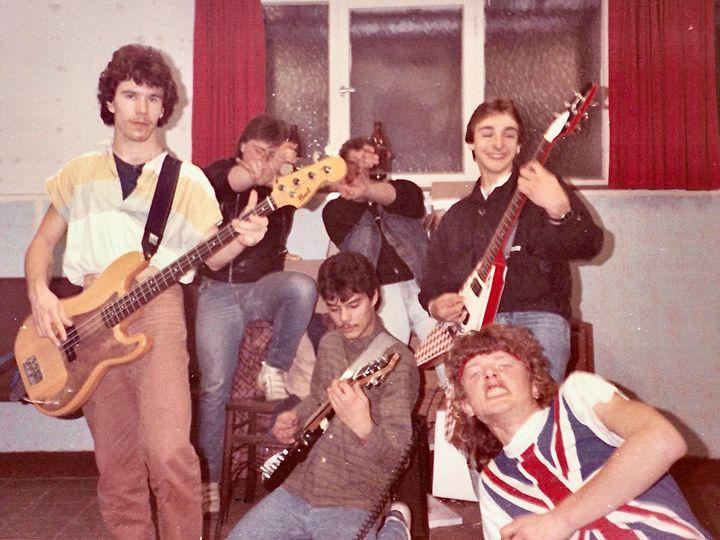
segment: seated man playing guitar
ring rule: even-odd
[[[327,398],[335,413],[324,433],[283,484],[258,503],[231,531],[229,539],[267,540],[303,538],[350,540],[361,530],[363,538],[375,538],[377,526],[376,517],[385,503],[390,486],[404,460],[412,439],[411,412],[417,399],[419,376],[412,354],[407,347],[385,331],[375,310],[379,287],[375,269],[365,257],[353,252],[342,252],[325,260],[319,270],[318,287],[337,329],[325,335],[320,343],[309,396],[294,409],[280,414],[271,430],[284,444],[293,442],[299,427]],[[355,367],[392,353],[399,354],[399,360],[382,383],[366,390],[345,380],[349,366]],[[391,513],[377,534],[379,538],[410,538],[406,524]]]
[[[693,515],[676,483],[667,473],[670,466],[686,452],[686,443],[676,429],[655,409],[639,401],[628,399],[613,385],[593,373],[575,372],[559,387],[549,376],[546,360],[537,341],[524,328],[491,325],[457,339],[445,366],[456,391],[447,416],[453,425],[451,441],[467,458],[472,470],[481,470],[477,485],[485,539],[603,539],[668,538],[698,539],[710,538]]]
[[[603,242],[603,232],[595,223],[580,199],[555,176],[534,160],[519,168],[513,166],[523,140],[523,123],[517,110],[510,100],[494,100],[479,105],[468,122],[465,139],[480,170],[480,176],[470,194],[452,206],[444,216],[430,241],[419,300],[433,317],[442,322],[464,322],[470,313],[484,309],[497,310],[495,322],[529,327],[542,345],[551,364],[550,372],[555,380],[562,381],[570,353],[571,279],[569,261],[592,258],[599,253]],[[507,265],[506,284],[495,278],[488,305],[474,305],[457,292],[485,251],[516,190],[529,199],[520,213],[516,229],[506,238],[503,252]],[[497,269],[501,279],[503,269]]]

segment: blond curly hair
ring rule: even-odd
[[[548,372],[548,362],[538,342],[526,328],[501,325],[489,325],[478,331],[457,337],[446,363],[446,369],[454,390],[449,400],[447,439],[465,455],[471,467],[479,469],[500,452],[503,446],[486,425],[473,416],[469,416],[462,410],[462,402],[468,398],[461,381],[464,366],[473,357],[498,351],[503,351],[522,361],[530,374],[532,384],[537,393],[536,401],[542,407],[547,407],[557,394],[557,385]]]

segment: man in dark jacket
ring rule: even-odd
[[[288,397],[282,376],[291,366],[300,340],[312,316],[317,298],[315,281],[304,274],[283,271],[286,252],[286,243],[291,227],[295,208],[287,205],[270,214],[267,234],[258,244],[247,249],[229,264],[215,271],[203,266],[196,320],[197,353],[200,372],[199,440],[200,452],[207,464],[209,483],[204,486],[205,512],[217,512],[219,508],[218,485],[221,469],[224,416],[223,408],[230,394],[245,326],[249,321],[264,320],[273,322],[273,336],[257,382],[269,401]],[[215,191],[225,221],[230,220],[244,207],[251,191],[257,191],[259,199],[270,194],[272,184],[284,164],[293,163],[296,157],[294,145],[287,141],[285,123],[262,114],[251,120],[239,138],[236,157],[217,161],[204,169]]]
[[[472,192],[449,209],[431,238],[419,300],[438,321],[461,322],[467,317],[466,299],[457,292],[482,257],[516,189],[527,196],[528,200],[520,215],[516,231],[508,235],[506,247],[507,275],[495,322],[528,327],[541,344],[550,362],[550,373],[556,381],[562,381],[570,354],[571,278],[569,261],[592,258],[599,253],[603,242],[603,232],[595,223],[578,196],[559,179],[535,160],[517,169],[514,163],[523,139],[522,119],[510,100],[494,100],[480,105],[472,115],[464,137],[481,172]]]

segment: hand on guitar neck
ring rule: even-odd
[[[337,417],[354,432],[357,437],[363,441],[367,440],[373,430],[374,424],[371,417],[369,401],[362,388],[362,386],[349,381],[334,379],[328,389],[328,397]]]
[[[283,412],[278,415],[274,424],[271,429],[272,434],[283,444],[288,444],[292,443],[299,428],[299,418],[297,413],[293,410]]]
[[[254,246],[263,239],[267,231],[268,223],[268,217],[248,213],[256,206],[258,198],[257,193],[254,189],[250,194],[246,206],[240,215],[247,217],[244,219],[235,218],[230,222],[237,235],[233,241],[229,243],[205,261],[208,267],[215,271],[221,268],[231,261],[247,247]],[[207,238],[217,233],[217,227],[214,227],[204,235]]]
[[[429,301],[428,310],[430,315],[437,320],[441,322],[447,322],[462,323],[466,318],[468,313],[464,303],[463,297],[457,293],[445,293]]]
[[[536,160],[532,160],[519,169],[518,190],[525,195],[536,205],[544,209],[550,218],[556,220],[560,219],[572,209],[568,195],[560,184],[556,176],[544,167]]]
[[[370,408],[368,399],[361,386],[345,380],[334,379],[327,390],[329,402],[337,417],[344,423],[362,440],[367,440],[374,426],[370,413]],[[291,410],[279,414],[271,430],[274,436],[282,443],[288,444],[294,441],[299,428],[299,417],[295,411]]]

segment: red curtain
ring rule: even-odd
[[[713,0],[609,0],[610,170],[609,186],[613,188],[706,190],[720,188],[720,157],[718,134],[713,27]]]
[[[233,155],[237,139],[248,120],[265,109],[265,36],[261,0],[196,0],[195,7],[193,97],[192,110],[192,160],[203,167],[216,159]]]

